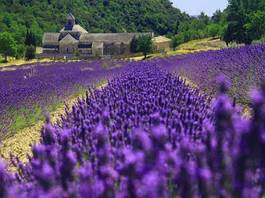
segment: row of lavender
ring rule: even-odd
[[[6,171],[2,165],[0,169],[0,197],[126,197],[181,197],[185,198],[194,197],[260,197],[264,194],[265,176],[265,164],[263,155],[265,151],[264,129],[265,117],[264,107],[265,101],[265,85],[261,92],[253,91],[253,117],[249,120],[243,119],[225,94],[227,90],[227,83],[221,78],[219,94],[211,106],[205,95],[200,95],[198,91],[190,88],[179,78],[160,70],[150,63],[136,63],[127,73],[111,81],[107,87],[102,90],[90,91],[90,96],[79,100],[71,109],[66,109],[67,113],[60,125],[51,125],[48,118],[42,132],[41,143],[33,147],[33,156],[25,166],[13,158],[13,163],[17,165],[18,171],[15,177]]]
[[[186,77],[198,85],[199,88],[209,94],[214,95],[217,89],[216,77],[221,74],[225,75],[231,82],[232,86],[229,92],[234,97],[242,104],[247,104],[250,102],[248,98],[249,90],[253,87],[260,86],[262,81],[265,79],[265,45],[253,45],[249,46],[245,46],[240,48],[232,48],[215,51],[210,51],[197,53],[154,60],[157,64],[164,65],[171,71],[176,71],[180,75]]]
[[[105,62],[98,60],[99,61],[87,62],[86,61],[65,63],[61,62],[55,63],[44,63],[21,66],[16,68],[12,67],[7,67],[0,71],[0,124],[3,126],[7,126],[11,119],[10,112],[19,110],[22,108],[33,108],[37,106],[45,108],[49,105],[61,100],[65,99],[75,92],[78,86],[87,87],[85,86],[95,84],[101,80],[113,78],[111,77],[120,71],[120,66],[128,64],[124,62],[105,61]],[[110,66],[114,66],[116,68],[110,68]]]

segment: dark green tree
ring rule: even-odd
[[[211,18],[211,21],[216,24],[220,23],[222,18],[223,13],[219,10],[216,10],[216,11]]]
[[[223,38],[227,44],[228,43],[234,41],[238,43],[240,43],[251,44],[253,40],[258,38],[260,36],[259,32],[263,32],[260,29],[263,25],[262,21],[263,17],[261,12],[256,12],[259,11],[259,10],[263,12],[265,2],[263,1],[265,0],[229,0],[229,5],[227,9],[227,27],[225,31],[224,32]],[[257,25],[254,24],[257,23]]]
[[[5,60],[6,63],[8,60],[8,56],[15,57],[17,52],[17,46],[15,41],[11,34],[7,32],[2,32],[4,33],[0,33],[0,54],[2,54],[4,56]]]
[[[30,45],[35,46],[36,46],[36,38],[34,34],[33,35],[32,31],[28,30],[27,31],[25,39],[25,45],[28,46],[32,46]]]
[[[144,59],[148,58],[147,57],[147,54],[151,52],[152,50],[152,40],[151,36],[147,35],[142,35],[144,36],[140,36],[137,40],[137,50],[138,52],[142,52],[144,55]]]
[[[251,39],[251,40],[255,40],[259,39],[263,36],[265,36],[265,11],[258,11],[251,13],[249,17],[250,20],[249,21],[245,26],[247,30],[247,33],[250,35]]]
[[[133,53],[137,53],[137,38],[134,36],[130,44],[130,51]]]
[[[18,59],[19,58],[23,58],[25,54],[25,45],[19,44],[17,46],[16,56],[14,56]]]
[[[200,12],[202,13],[198,16],[198,20],[204,24],[207,25],[208,24],[210,20],[208,16],[203,12]]]
[[[216,37],[220,35],[221,33],[222,28],[221,25],[215,23],[211,23],[213,24],[209,24],[207,27],[207,31],[206,34],[211,37]]]
[[[177,46],[185,42],[184,39],[185,41],[184,35],[185,37],[184,33],[181,33],[177,34],[177,35],[173,37],[172,41],[172,45],[173,49],[176,49]]]
[[[247,21],[247,17],[246,15],[244,6],[243,1],[239,0],[231,0],[229,1],[227,21],[228,23],[227,29],[225,30],[224,35],[223,37],[225,42],[228,43],[234,41],[238,43],[242,43],[249,44],[252,42],[249,37],[249,36],[245,27],[245,25]]]
[[[27,46],[26,48],[25,57],[26,60],[30,60],[35,58],[36,56],[36,47],[32,45],[31,46]]]

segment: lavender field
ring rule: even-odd
[[[231,85],[229,92],[230,96],[235,98],[240,104],[247,105],[250,103],[249,96],[249,92],[252,88],[260,86],[265,78],[265,44],[261,45],[253,45],[237,48],[230,48],[221,50],[201,52],[197,53],[179,56],[175,56],[154,60],[154,64],[165,66],[166,69],[171,72],[176,72],[177,74],[186,78],[193,82],[196,86],[209,95],[214,96],[216,93],[218,87],[216,79],[220,74],[224,75],[226,79],[230,81]]]
[[[17,108],[24,106],[29,107],[36,104],[45,107],[52,101],[50,96],[56,94],[56,100],[62,100],[73,93],[77,84],[89,89],[85,96],[79,98],[73,106],[65,108],[66,113],[57,124],[52,124],[48,114],[41,132],[41,141],[32,147],[32,153],[25,164],[13,155],[9,163],[16,167],[16,172],[8,172],[4,162],[0,163],[0,197],[88,197],[144,197],[182,197],[223,197],[250,198],[263,197],[265,193],[265,162],[264,158],[265,148],[265,108],[264,55],[265,49],[263,45],[206,52],[136,62],[117,61],[108,64],[103,62],[56,63],[49,66],[41,65],[28,68],[0,72],[6,85],[1,88],[1,108],[7,111],[10,106]],[[248,104],[251,108],[251,115],[247,118],[242,116],[239,104]],[[108,81],[107,86],[100,90],[89,87],[103,79]],[[183,80],[184,77],[197,85],[198,89],[191,86]],[[234,102],[233,97],[237,99],[238,103]]]
[[[20,66],[20,67],[13,66],[0,69],[0,133],[4,134],[8,132],[16,120],[21,116],[27,116],[27,114],[39,112],[41,114],[60,101],[64,101],[70,96],[81,90],[86,90],[90,86],[95,86],[102,81],[106,81],[111,78],[121,70],[121,66],[128,64],[121,61],[104,61],[94,61],[90,62],[80,61],[82,62],[56,63],[43,63]]]

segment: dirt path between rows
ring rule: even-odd
[[[40,135],[41,129],[44,123],[43,121],[38,121],[34,126],[28,127],[19,131],[13,136],[6,139],[1,143],[0,148],[0,154],[3,158],[5,160],[8,162],[10,158],[10,153],[12,153],[12,155],[17,156],[22,162],[26,162],[28,158],[27,159],[27,155],[31,153],[31,146],[38,143],[40,140]],[[56,123],[61,117],[65,112],[65,107],[60,107],[62,108],[59,108],[55,111],[50,113],[51,121],[52,123]],[[72,107],[77,101],[78,97],[65,101],[65,104],[70,107]],[[97,89],[102,89],[108,84],[106,83],[97,87]]]

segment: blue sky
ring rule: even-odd
[[[171,0],[174,4],[174,6],[191,15],[199,15],[203,10],[207,15],[211,16],[217,9],[219,9],[223,10],[227,6],[228,2],[227,0]]]

